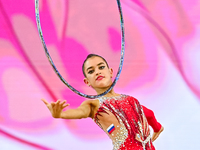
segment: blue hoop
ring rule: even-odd
[[[121,73],[124,59],[125,46],[124,33],[124,24],[122,12],[120,1],[121,0],[117,0],[118,7],[120,15],[121,29],[121,33],[122,37],[121,42],[121,55],[120,62],[117,74],[114,81],[113,82],[109,89],[103,93],[98,95],[88,95],[80,92],[74,88],[67,82],[65,80],[61,75],[55,66],[47,49],[43,36],[40,22],[39,11],[39,0],[35,0],[35,8],[36,18],[37,26],[40,38],[42,42],[44,50],[49,61],[53,68],[55,72],[63,83],[70,89],[77,94],[86,98],[94,99],[102,96],[108,93],[115,85],[118,80]]]

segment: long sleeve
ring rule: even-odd
[[[160,130],[162,126],[156,119],[153,111],[149,109],[142,105],[143,110],[146,117],[149,125],[153,128],[154,132],[156,132],[160,131]]]

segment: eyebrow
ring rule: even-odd
[[[93,68],[93,66],[89,67],[88,67],[86,71],[88,71],[88,70]],[[101,63],[97,64],[97,66],[104,64],[103,62],[99,62]]]

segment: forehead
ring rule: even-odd
[[[98,65],[100,63],[104,63],[105,65],[105,62],[102,58],[97,56],[94,56],[88,59],[87,60],[84,65],[86,70],[88,67],[92,67]]]

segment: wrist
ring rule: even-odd
[[[63,111],[60,113],[60,114],[59,118],[64,119],[66,119],[66,117]]]

